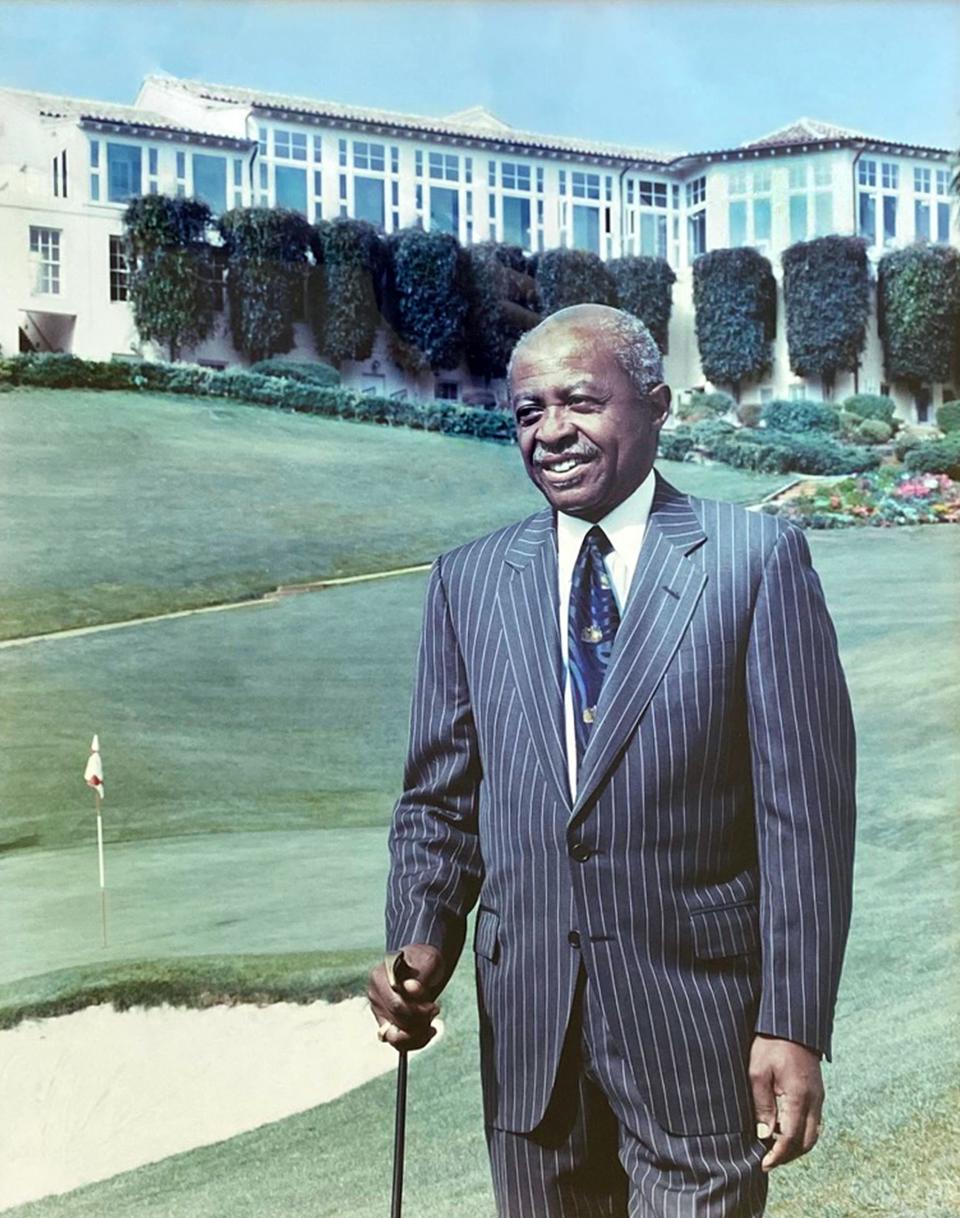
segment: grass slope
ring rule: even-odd
[[[518,453],[511,446],[302,416],[225,402],[150,395],[21,389],[0,396],[0,509],[5,523],[0,548],[0,639],[149,615],[256,595],[283,583],[388,569],[432,560],[440,551],[536,509],[542,502],[523,474]],[[665,464],[663,471],[685,489],[690,479],[716,497],[754,501],[782,482],[783,478]]]

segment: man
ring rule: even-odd
[[[399,1049],[421,1047],[431,1037],[435,1000],[462,951],[466,915],[479,900],[474,936],[486,1129],[499,1214],[513,1218],[602,1214],[750,1218],[763,1212],[768,1170],[810,1150],[818,1136],[823,1094],[819,1058],[829,1053],[833,1009],[850,912],[854,811],[854,731],[834,632],[802,532],[768,515],[681,494],[653,470],[657,439],[671,403],[656,345],[636,318],[591,304],[555,313],[518,343],[508,377],[525,468],[550,505],[532,517],[440,557],[430,575],[403,796],[394,811],[387,913],[388,947],[402,950],[415,975],[392,989],[383,966],[372,973],[369,995],[382,1037]]]

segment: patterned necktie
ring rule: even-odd
[[[582,760],[594,718],[602,684],[609,663],[620,618],[615,599],[604,563],[604,556],[612,551],[612,546],[602,529],[594,525],[585,536],[572,576],[569,612],[569,672],[573,702],[578,767]]]

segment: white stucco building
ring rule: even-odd
[[[434,119],[153,75],[146,78],[132,106],[0,89],[0,334],[0,351],[62,350],[93,358],[126,357],[139,348],[126,296],[121,217],[129,197],[143,193],[197,195],[217,213],[240,204],[298,208],[312,221],[344,215],[368,219],[387,233],[414,224],[451,231],[464,244],[490,239],[512,242],[532,252],[563,246],[591,249],[605,259],[639,253],[666,257],[677,273],[666,373],[677,391],[706,386],[697,355],[691,296],[691,262],[702,251],[751,244],[769,257],[779,277],[781,252],[795,241],[832,233],[865,235],[873,258],[919,239],[958,244],[957,210],[949,192],[952,165],[945,149],[904,145],[807,119],[733,149],[675,154],[516,131],[480,107]],[[370,361],[342,369],[345,382],[376,392],[466,398],[484,394],[463,369],[412,379],[395,368],[381,343]],[[954,387],[886,385],[874,318],[859,374],[839,377],[833,392],[890,391],[904,417],[926,419]],[[796,378],[788,367],[782,300],[774,365],[766,380],[743,388],[744,401],[821,394],[821,385]],[[237,363],[223,321],[215,335],[189,356],[200,363]],[[293,358],[315,358],[307,325],[299,325]]]

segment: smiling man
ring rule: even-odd
[[[388,948],[403,951],[414,975],[393,988],[382,965],[371,976],[369,994],[382,1038],[402,1049],[428,1042],[437,999],[463,948],[467,914],[479,902],[474,933],[486,1133],[500,1218],[615,1215],[752,1218],[764,1209],[768,1171],[810,1150],[819,1134],[823,1093],[819,1058],[829,1053],[833,1012],[850,912],[854,814],[854,730],[833,628],[802,532],[771,517],[680,493],[653,469],[657,440],[671,403],[656,345],[635,317],[603,306],[583,305],[554,314],[517,344],[509,375],[518,442],[529,475],[548,501],[544,511],[437,559],[429,583],[404,790],[394,813],[387,909]]]

